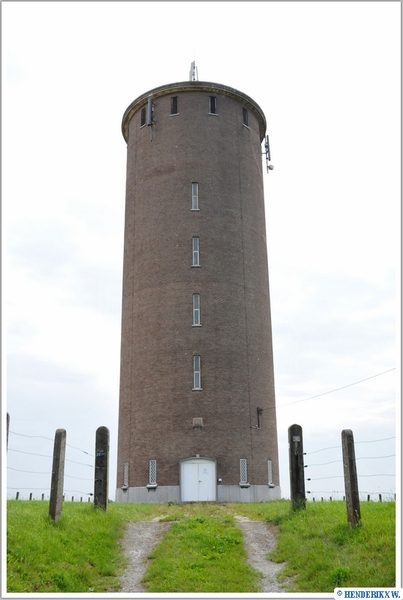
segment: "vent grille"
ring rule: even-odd
[[[156,478],[157,466],[157,461],[154,459],[150,460],[149,461],[149,485],[155,485],[157,482]]]
[[[272,466],[272,462],[269,458],[268,463],[268,485],[273,485],[273,479]]]
[[[128,488],[129,484],[129,462],[124,462],[123,469],[123,486],[124,488]]]
[[[241,457],[240,462],[240,485],[248,483],[247,463],[247,459]]]

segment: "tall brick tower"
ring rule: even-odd
[[[160,86],[139,96],[123,115],[122,132],[127,144],[127,182],[125,227],[118,458],[116,502],[157,503],[172,501],[260,501],[280,498],[271,325],[262,169],[262,145],[267,127],[261,108],[246,94],[224,85],[192,80]]]

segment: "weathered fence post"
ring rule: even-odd
[[[49,515],[55,522],[59,521],[61,517],[63,494],[64,471],[65,461],[66,433],[65,429],[58,429],[55,434],[53,460],[51,486],[50,494]]]
[[[354,444],[353,432],[348,429],[342,431],[342,447],[344,474],[347,516],[348,522],[351,527],[354,527],[359,524],[361,518],[359,496]]]
[[[305,508],[306,504],[304,473],[303,450],[303,445],[302,430],[301,426],[294,424],[288,428],[289,450],[290,476],[291,502],[294,509]]]
[[[8,452],[8,446],[9,432],[10,416],[8,412],[7,413],[7,436],[6,440],[7,440],[6,444],[6,449]]]
[[[102,509],[107,510],[108,504],[108,470],[109,448],[109,428],[102,426],[96,430],[95,463],[94,499],[94,506],[104,508]]]

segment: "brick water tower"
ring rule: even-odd
[[[221,84],[197,81],[193,64],[189,81],[169,84],[150,90],[133,101],[123,115],[122,130],[127,146],[127,175],[124,254],[119,429],[116,502],[161,503],[172,501],[263,501],[280,498],[271,324],[262,168],[262,149],[268,151],[265,116],[256,102],[242,92]]]

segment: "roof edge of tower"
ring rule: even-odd
[[[128,133],[130,120],[136,111],[147,101],[149,97],[155,98],[176,92],[191,91],[204,91],[222,94],[233,98],[239,100],[255,114],[259,122],[260,136],[262,142],[266,132],[266,118],[260,106],[250,97],[237,89],[220,84],[211,82],[191,81],[184,81],[160,86],[142,94],[130,104],[124,113],[122,121],[122,133],[126,142],[128,142]]]

